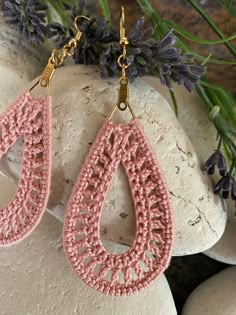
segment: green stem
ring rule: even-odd
[[[196,89],[199,94],[207,106],[208,108],[209,113],[212,109],[213,109],[214,105],[213,106],[207,95],[205,92],[204,88],[201,86],[202,80],[201,83],[197,84]]]
[[[221,124],[220,125],[218,121],[217,123],[216,121],[215,126],[221,135],[224,141],[228,145],[233,156],[236,156],[236,148],[235,141],[231,139],[227,133],[225,131]]]
[[[111,22],[111,16],[109,7],[108,2],[107,0],[99,0],[99,3],[106,21]]]
[[[222,141],[223,143],[222,138],[222,136],[220,136],[219,139],[217,149],[218,150],[220,151],[222,146]]]
[[[232,175],[235,170],[236,164],[236,160],[234,156],[229,172],[229,174]]]
[[[173,105],[174,105],[174,110],[177,117],[178,115],[178,106],[176,97],[174,91],[171,89],[169,89],[169,91]]]
[[[48,5],[47,16],[47,20],[48,24],[52,23],[53,22],[52,18],[51,5]]]
[[[176,33],[177,33],[183,37],[184,38],[192,42],[200,44],[212,45],[216,45],[224,43],[229,42],[236,39],[236,35],[233,35],[229,37],[224,37],[223,39],[213,40],[209,40],[200,38],[197,36],[189,32],[180,26],[175,23],[171,21],[165,21],[165,22],[169,27],[174,29]]]

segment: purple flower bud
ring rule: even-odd
[[[221,176],[226,176],[227,172],[227,167],[225,159],[223,155],[219,150],[215,150],[215,151],[208,159],[205,164],[203,168],[203,171],[205,171],[210,175],[214,174],[215,168],[216,165],[219,170],[219,172]]]
[[[170,30],[155,46],[155,54],[158,65],[159,63],[160,75],[161,83],[169,88],[172,88],[172,81],[184,85],[190,93],[195,87],[195,86],[204,73],[205,69],[202,65],[198,65],[192,62],[192,56],[189,54],[182,54],[180,50],[175,46],[177,39]],[[168,64],[168,72],[166,70]]]
[[[215,194],[220,194],[220,192],[223,199],[228,199],[228,198],[231,192],[232,199],[235,200],[235,185],[236,185],[234,177],[232,176],[228,173],[227,175],[222,177],[216,184],[213,189],[213,190]]]

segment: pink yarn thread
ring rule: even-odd
[[[21,175],[16,193],[12,201],[4,208],[0,209],[0,246],[6,246],[21,240],[33,231],[33,230],[39,222],[46,207],[49,193],[51,166],[51,97],[47,96],[40,99],[35,99],[30,95],[29,91],[26,91],[14,101],[0,117],[0,158],[11,148],[19,137],[23,136],[24,140],[23,151],[23,162]]]
[[[122,124],[115,125],[109,118],[103,126],[93,144],[79,175],[69,202],[65,217],[63,235],[64,247],[69,261],[75,271],[81,279],[91,287],[110,295],[130,295],[150,285],[165,269],[169,265],[173,243],[173,224],[171,203],[168,191],[163,175],[150,146],[137,119],[132,120],[128,125]],[[126,172],[135,206],[136,214],[136,234],[134,242],[127,252],[117,255],[109,254],[103,246],[100,239],[100,218],[104,200],[115,172],[120,162],[122,163]]]

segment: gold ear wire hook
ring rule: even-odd
[[[125,47],[125,46],[129,44],[128,40],[126,36],[125,21],[125,11],[123,6],[121,7],[120,16],[120,45],[122,45],[124,49]]]
[[[78,26],[77,21],[80,19],[84,19],[90,22],[91,22],[91,19],[86,16],[82,15],[80,15],[76,17],[74,21],[74,25],[77,31],[77,33],[76,37],[75,37],[78,42],[81,38],[82,34],[82,33],[79,27]]]
[[[120,18],[120,44],[122,49],[122,53],[118,58],[117,63],[122,70],[122,75],[119,81],[119,90],[118,99],[117,103],[112,112],[110,118],[110,120],[118,107],[121,111],[123,111],[127,109],[127,107],[128,107],[134,119],[136,117],[135,116],[129,102],[129,81],[127,76],[126,75],[126,70],[129,66],[128,62],[127,61],[127,54],[126,47],[129,43],[127,37],[126,38],[125,19],[125,11],[123,6],[121,7]]]
[[[120,40],[124,38],[125,36],[125,26],[124,28],[125,22],[125,15],[124,8],[122,5],[120,13]]]
[[[75,49],[76,49],[79,41],[80,41],[82,34],[81,30],[79,28],[77,23],[78,19],[82,18],[91,21],[91,19],[85,16],[81,15],[76,17],[74,21],[74,25],[77,31],[77,35],[73,38],[61,48],[59,49],[55,49],[53,50],[51,55],[40,79],[34,85],[30,90],[30,91],[34,89],[39,83],[43,87],[48,87],[48,94],[51,95],[51,81],[56,69],[57,68],[61,66],[63,64],[64,60],[67,56],[71,56],[75,53]]]

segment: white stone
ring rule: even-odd
[[[130,100],[135,112],[139,118],[164,173],[172,196],[175,227],[175,236],[174,255],[186,255],[204,251],[216,243],[223,233],[226,221],[226,216],[222,208],[220,199],[212,193],[210,179],[202,174],[199,161],[191,143],[164,98],[151,87],[140,80],[130,86]],[[52,84],[53,106],[53,161],[51,194],[48,207],[54,215],[63,221],[63,216],[72,188],[85,157],[98,132],[105,120],[110,114],[117,99],[117,80],[104,81],[100,79],[97,68],[81,66],[64,67],[57,71]],[[135,216],[127,180],[120,168],[114,178],[106,199],[101,220],[101,232],[103,240],[109,239],[119,243],[131,244],[135,234]],[[19,150],[12,150],[9,157],[17,163],[8,163],[10,168],[17,173],[19,169]],[[121,121],[122,117],[131,118],[126,112],[117,112],[116,117]],[[38,95],[39,89],[34,92]]]
[[[85,285],[76,275],[72,270],[67,260],[63,251],[61,237],[62,223],[46,213],[40,224],[30,237],[14,246],[0,249],[0,263],[1,285],[0,294],[1,314],[6,315],[15,314],[19,315],[32,314],[65,315],[69,314],[88,315],[118,315],[123,314],[127,315],[140,314],[167,315],[176,315],[177,313],[168,283],[164,275],[163,275],[148,288],[132,296],[126,297],[116,297],[106,296]],[[118,248],[124,250],[124,246],[118,246]]]
[[[0,192],[1,190],[0,197],[0,202],[1,208],[7,206],[14,196],[14,194],[17,188],[17,185],[15,181],[11,178],[7,176],[3,173],[0,170]]]
[[[216,134],[216,130],[213,124],[209,119],[207,108],[198,94],[194,91],[190,93],[182,86],[178,85],[174,85],[174,92],[177,100],[178,106],[178,119],[189,138],[194,146],[197,153],[199,159],[202,164],[206,161],[212,152],[217,147]],[[161,84],[159,79],[155,77],[145,76],[144,81],[152,86],[167,100],[170,105],[172,105],[172,100],[168,88],[162,85]]]
[[[9,101],[19,92],[19,89],[40,74],[43,70],[44,65],[48,57],[48,53],[44,46],[41,46],[40,48],[28,43],[24,43],[19,37],[18,32],[14,29],[5,24],[2,14],[0,16],[0,74],[1,92],[0,103],[1,107],[6,106]]]
[[[235,208],[235,202],[229,200],[227,203],[228,207],[228,213],[229,213],[225,231],[221,238],[220,239],[215,245],[203,253],[206,254],[206,255],[218,261],[225,262],[223,263],[229,264],[236,265],[236,249],[235,245],[236,233],[236,229]]]
[[[188,298],[183,310],[182,315],[236,315],[236,298],[235,294],[236,288],[236,267],[230,267],[208,279],[197,287]]]
[[[196,92],[190,93],[180,86],[175,86],[174,90],[177,98],[179,110],[178,118],[195,148],[201,162],[204,163],[210,155],[213,150],[217,147],[216,136],[216,130],[212,123],[208,118],[208,114],[206,110],[206,106]],[[235,203],[229,200],[227,203],[228,219],[224,233],[218,242],[212,247],[203,253],[216,260],[229,264],[236,264],[236,249],[235,245],[236,233],[236,222],[234,214],[235,212]],[[151,85],[156,89],[171,103],[170,95],[168,89],[161,85],[159,79],[152,77],[145,77],[145,81]]]

